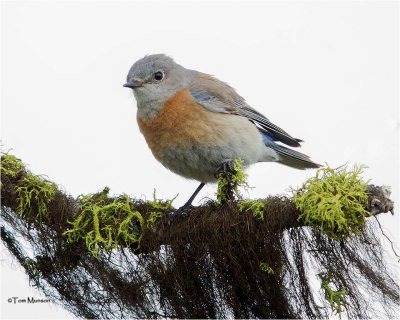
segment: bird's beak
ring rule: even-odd
[[[123,85],[123,87],[127,87],[133,89],[137,88],[142,86],[142,83],[139,82],[134,80],[132,80],[128,82]]]

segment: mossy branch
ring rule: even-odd
[[[340,315],[345,309],[350,315],[363,314],[351,272],[356,269],[366,279],[365,283],[376,288],[386,300],[398,302],[397,287],[391,277],[387,275],[375,239],[368,234],[367,221],[369,217],[385,212],[395,212],[388,188],[369,185],[361,178],[362,168],[357,167],[352,170],[324,168],[320,170],[299,189],[293,191],[293,197],[269,196],[264,199],[241,199],[238,188],[246,182],[240,161],[235,163],[231,177],[237,199],[232,199],[226,183],[220,183],[217,199],[194,208],[186,215],[175,215],[171,200],[160,200],[154,195],[151,201],[138,200],[125,195],[110,197],[108,188],[94,194],[80,196],[75,199],[61,191],[56,184],[29,172],[21,161],[12,155],[2,155],[1,171],[2,218],[25,235],[37,248],[37,257],[29,257],[23,254],[16,238],[2,225],[2,239],[28,273],[38,287],[44,279],[58,290],[68,304],[74,300],[79,315],[101,318],[115,316],[112,306],[107,315],[96,313],[99,308],[89,308],[81,303],[90,284],[76,266],[82,268],[102,285],[104,292],[113,289],[112,297],[116,291],[124,304],[134,306],[133,316],[149,318],[158,316],[159,307],[168,300],[162,317],[172,318],[203,317],[217,318],[227,308],[231,308],[237,318],[298,317],[303,314],[309,317],[321,317],[321,311],[313,299],[305,272],[305,251],[320,264],[321,291],[332,309]],[[217,313],[214,288],[217,282],[221,289],[219,298],[230,304]],[[125,262],[123,275],[110,259],[110,255],[117,255]],[[285,299],[286,288],[281,288],[288,269],[290,282],[295,285]],[[65,289],[65,281],[78,286],[73,300]],[[153,308],[146,303],[150,291],[152,296],[161,295]],[[295,308],[289,304],[294,295],[301,303]],[[369,255],[376,267],[370,267],[363,257]],[[311,232],[303,231],[305,225],[311,227]],[[191,306],[195,309],[181,309],[182,305]],[[32,237],[31,229],[37,230]],[[133,280],[124,280],[129,275]],[[359,256],[360,248],[365,252]],[[348,261],[353,265],[347,269]]]
[[[96,256],[101,249],[109,250],[119,247],[135,247],[136,252],[148,251],[145,239],[152,237],[160,238],[160,244],[164,244],[161,239],[165,226],[170,226],[172,220],[182,224],[190,215],[182,216],[177,219],[171,200],[158,200],[154,194],[153,199],[147,202],[131,199],[127,194],[110,198],[108,186],[101,192],[89,195],[81,195],[75,200],[61,192],[54,183],[28,172],[22,162],[13,155],[3,155],[1,168],[2,172],[2,182],[1,189],[3,205],[20,214],[28,223],[45,224],[51,227],[54,222],[60,219],[58,209],[61,200],[63,209],[62,216],[68,223],[68,227],[63,231],[69,243],[83,241],[90,253]],[[311,226],[332,238],[338,240],[361,232],[367,217],[394,210],[393,202],[388,198],[390,194],[387,187],[380,187],[369,185],[360,178],[363,169],[357,166],[353,171],[347,171],[343,168],[337,170],[326,168],[318,170],[315,177],[308,180],[300,189],[293,191],[293,199],[282,196],[270,196],[265,199],[225,201],[224,196],[225,180],[221,177],[216,202],[209,202],[192,210],[196,216],[207,216],[211,213],[217,215],[228,209],[234,212],[251,214],[262,222],[267,223],[277,232],[294,227]],[[240,198],[238,188],[246,183],[246,178],[240,161],[234,161],[234,172],[231,176],[234,186],[234,193]]]

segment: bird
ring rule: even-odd
[[[301,140],[293,137],[273,123],[269,119],[246,103],[245,99],[236,92],[231,86],[211,75],[183,67],[166,54],[152,54],[145,56],[134,63],[129,70],[126,83],[122,86],[132,89],[137,103],[137,121],[139,128],[155,158],[171,171],[186,178],[196,180],[201,183],[182,208],[188,208],[205,184],[218,181],[216,173],[223,168],[224,172],[234,160],[241,160],[246,167],[259,162],[275,162],[298,169],[318,168],[320,165],[312,161],[309,156],[294,150],[290,147],[300,147]]]

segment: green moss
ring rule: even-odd
[[[327,300],[330,305],[332,310],[337,313],[341,318],[341,314],[343,311],[343,306],[347,303],[345,298],[347,294],[346,290],[342,289],[336,290],[329,285],[333,284],[334,276],[332,269],[329,269],[328,272],[318,274],[321,280],[321,288],[324,292],[325,299]]]
[[[148,202],[152,208],[153,209],[150,213],[146,220],[146,226],[148,229],[152,229],[160,219],[164,216],[166,212],[172,211],[174,209],[172,205],[173,201],[175,200],[177,196],[170,200],[165,200],[157,199],[156,195],[156,191],[154,189],[153,196],[153,200]]]
[[[238,201],[238,208],[240,212],[250,212],[257,218],[263,221],[264,221],[264,213],[265,203],[261,200],[252,200],[248,199],[250,200],[242,200]]]
[[[24,175],[22,175],[17,187],[15,191],[17,195],[18,207],[18,213],[29,221],[41,221],[48,216],[48,204],[53,200],[57,190],[57,185],[52,182],[46,180],[40,176],[36,176],[28,172]],[[3,154],[1,158],[1,172],[2,176],[7,176],[12,178],[16,178],[21,174],[25,173],[25,167],[21,160],[12,155],[7,154]]]
[[[18,176],[18,174],[24,171],[25,167],[21,160],[12,155],[7,154],[3,154],[1,157],[1,164],[0,166],[2,175],[10,176],[14,178]]]
[[[161,212],[154,211],[153,213],[152,211],[146,221],[146,226],[148,229],[152,229],[155,225],[158,220],[163,216],[163,213]]]
[[[40,269],[39,270],[38,265],[36,261],[30,258],[25,258],[22,264],[23,267],[30,271],[30,275],[31,275],[30,281],[32,280],[37,287],[39,284],[40,279],[42,275],[42,273]]]
[[[245,168],[244,161],[240,159],[235,159],[232,163],[233,169],[228,174],[229,177],[232,183],[230,184],[226,176],[222,173],[218,175],[217,199],[216,204],[220,205],[228,199],[226,199],[227,190],[231,187],[235,195],[239,198],[241,197],[239,190],[240,186],[248,187],[247,182],[247,174],[243,172]]]
[[[27,173],[20,182],[20,186],[16,188],[16,192],[18,196],[18,211],[23,217],[30,218],[40,221],[46,217],[48,212],[48,205],[53,198],[57,190],[57,186],[52,182],[45,180],[39,176],[37,176]]]
[[[318,170],[315,177],[308,179],[301,189],[295,192],[293,198],[297,208],[301,212],[299,216],[299,220],[303,220],[306,225],[312,226],[317,230],[337,240],[343,239],[353,234],[360,234],[365,225],[366,220],[365,218],[371,214],[365,209],[368,203],[368,197],[366,193],[367,183],[363,181],[360,177],[362,173],[363,167],[355,167],[352,171],[348,171],[344,168],[337,169],[323,168]]]
[[[126,218],[121,221],[118,228],[118,244],[122,244],[128,247],[135,243],[140,244],[143,234],[142,233],[144,222],[142,215],[137,211],[131,211],[127,214]],[[137,230],[137,221],[140,226],[140,230]]]
[[[108,199],[108,193],[109,189],[105,188],[103,192],[90,196],[82,196],[77,199],[81,205],[81,212],[74,221],[70,222],[72,227],[63,234],[67,236],[67,242],[84,241],[89,252],[97,257],[102,249],[109,251],[121,245],[129,247],[134,244],[139,247],[142,236],[142,232],[144,225],[144,220],[141,214],[133,208],[130,198],[126,195],[114,200]]]
[[[262,271],[267,273],[271,275],[275,274],[273,269],[268,263],[264,262],[260,262],[260,265],[259,266]]]
[[[156,191],[154,188],[153,195],[153,200],[152,200],[148,202],[152,207],[155,211],[163,211],[161,212],[167,211],[171,211],[174,209],[172,205],[173,201],[177,198],[178,195],[176,195],[173,199],[169,200],[162,200],[157,198],[156,195]]]

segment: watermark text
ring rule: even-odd
[[[49,299],[36,298],[32,297],[21,298],[23,297],[10,297],[6,300],[11,304],[28,304],[45,303],[49,303],[53,301]]]

